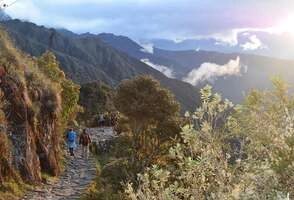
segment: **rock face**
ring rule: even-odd
[[[0,87],[4,93],[4,97],[8,104],[5,111],[8,124],[9,139],[11,139],[13,163],[16,168],[24,180],[30,182],[37,182],[41,180],[41,169],[53,175],[57,175],[59,172],[58,160],[59,152],[59,138],[57,134],[57,123],[55,111],[52,113],[48,112],[47,106],[56,101],[57,97],[56,94],[51,94],[46,91],[41,91],[40,94],[39,100],[33,101],[29,94],[29,92],[24,85],[15,78],[7,75],[1,77],[1,82]],[[33,110],[33,106],[38,104],[40,105],[39,109],[40,109],[39,113]]]
[[[31,126],[33,114],[28,105],[25,99],[25,90],[23,86],[11,77],[7,76],[1,76],[1,83],[0,87],[4,93],[4,96],[9,106],[7,106],[5,113],[10,113],[6,116],[10,133],[10,139],[12,144],[12,148],[13,164],[19,171],[24,180],[32,182],[39,181],[41,180],[40,171],[40,163],[36,151],[36,138],[33,131],[34,131]]]
[[[25,182],[32,183],[37,183],[41,181],[41,172],[45,172],[57,176],[60,172],[60,124],[61,100],[59,88],[45,75],[39,70],[35,60],[22,54],[11,45],[5,33],[0,28],[0,85],[1,97],[0,101],[5,102],[5,106],[0,108],[4,116],[5,120],[0,118],[0,126],[4,120],[7,128],[0,133],[5,135],[0,138],[0,144],[10,144],[0,148],[0,152],[6,152],[7,156],[0,156],[0,185],[7,175],[6,171],[12,171],[18,173]],[[9,142],[4,142],[5,138]]]

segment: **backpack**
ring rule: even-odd
[[[68,133],[68,141],[71,142],[75,142],[75,136],[76,138],[75,132],[72,132],[72,131]]]

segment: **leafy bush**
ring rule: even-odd
[[[272,198],[283,195],[285,196],[289,195],[292,200],[294,196],[294,132],[293,128],[294,120],[294,98],[288,95],[288,90],[289,86],[279,78],[275,78],[273,81],[274,90],[270,92],[264,91],[259,91],[255,90],[251,92],[247,98],[241,113],[238,114],[239,123],[242,127],[238,131],[241,136],[246,138],[248,144],[244,150],[248,157],[246,161],[247,174],[255,174],[257,175],[250,178],[246,177],[248,181],[246,184],[246,191],[251,190],[260,198],[265,198],[267,194],[272,194]],[[256,195],[250,195],[254,198]]]
[[[131,200],[143,199],[243,199],[280,199],[293,198],[294,178],[293,151],[294,147],[293,139],[294,99],[287,95],[287,85],[278,79],[273,80],[274,90],[269,92],[252,91],[247,98],[244,106],[233,106],[228,100],[222,101],[219,95],[212,95],[210,86],[201,90],[202,104],[195,113],[195,129],[187,128],[182,133],[183,142],[177,144],[171,148],[169,154],[170,162],[164,167],[153,166],[147,168],[145,172],[138,176],[139,186],[129,183],[126,187],[126,193]],[[232,155],[227,141],[237,138],[240,145],[237,151],[243,156],[237,157],[234,163],[229,161]]]
[[[228,110],[232,109],[233,105],[228,101],[223,102],[218,94],[212,95],[210,87],[205,87],[201,92],[202,105],[195,113],[200,126],[197,129],[185,128],[181,135],[182,137],[182,142],[177,144],[171,148],[168,155],[169,161],[166,167],[161,168],[155,165],[148,168],[145,173],[139,175],[138,180],[141,183],[138,188],[134,188],[131,183],[127,187],[126,191],[131,199],[204,199],[227,199],[233,189],[234,182],[237,180],[232,177],[237,170],[237,167],[233,167],[228,164],[228,158],[222,149],[225,145],[224,141],[228,134],[226,135],[228,119],[225,114]],[[215,126],[220,119],[223,123]]]

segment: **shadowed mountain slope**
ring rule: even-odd
[[[127,55],[127,54],[115,49],[107,44],[101,41],[99,37],[90,34],[76,35],[75,34],[65,30],[50,29],[43,26],[38,26],[32,23],[20,21],[21,20],[10,20],[8,21],[3,21],[2,24],[9,32],[15,43],[20,49],[34,56],[38,56],[48,50],[54,52],[64,71],[68,77],[79,83],[85,83],[100,80],[112,86],[116,86],[121,80],[131,78],[143,74],[148,74],[160,81],[162,85],[172,91],[182,106],[183,110],[193,110],[199,99],[198,90],[191,85],[178,80],[170,79],[165,76],[156,70],[136,59]]]

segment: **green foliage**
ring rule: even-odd
[[[107,162],[100,160],[101,166],[101,171],[95,183],[95,189],[87,195],[89,199],[125,199],[124,188],[124,183],[131,181],[136,181],[137,174],[153,163],[158,163],[163,164],[165,161],[165,155],[168,151],[169,147],[176,141],[176,137],[179,136],[180,128],[178,121],[179,111],[179,106],[168,90],[161,88],[159,83],[149,76],[142,76],[135,79],[122,82],[118,88],[115,100],[115,104],[120,113],[119,126],[115,128],[121,131],[119,137],[114,140],[110,153],[107,156]]]
[[[172,144],[174,139],[178,136],[180,129],[178,117],[179,115],[179,106],[169,91],[160,87],[160,83],[149,76],[140,76],[132,80],[128,80],[124,81],[119,85],[115,102],[116,107],[124,116],[128,118],[128,122],[130,130],[132,145],[132,163],[137,166],[139,171],[153,162],[158,159],[160,155],[168,149],[168,146]]]
[[[248,173],[260,173],[256,176],[261,180],[255,181],[250,181],[247,187],[253,190],[257,190],[256,193],[263,194],[267,192],[275,194],[289,194],[292,199],[294,195],[294,162],[294,134],[293,130],[294,116],[294,98],[288,95],[288,85],[278,78],[274,78],[273,81],[274,90],[271,92],[263,92],[255,91],[250,94],[249,95],[242,111],[239,115],[240,124],[242,124],[243,135],[245,136],[248,143],[245,150],[248,157],[247,163],[248,169]],[[269,184],[261,177],[268,177]],[[269,188],[272,190],[269,192]]]
[[[86,122],[86,125],[93,126],[91,125],[97,126],[99,113],[102,113],[115,111],[114,102],[113,103],[115,93],[114,89],[100,81],[96,81],[98,82],[93,82],[85,84],[82,85],[80,91],[80,102],[79,100],[80,105],[84,108],[84,112],[79,115],[79,120],[82,121]]]
[[[65,78],[65,76],[64,72],[60,70],[58,61],[56,59],[55,55],[51,52],[48,51],[44,53],[37,61],[39,69],[51,80],[54,82],[58,83],[62,82]]]
[[[8,200],[6,199],[12,200],[16,200],[23,196],[26,190],[30,188],[31,187],[25,184],[21,181],[20,177],[17,176],[13,178],[15,179],[10,179],[0,184],[0,200]]]
[[[25,188],[23,187],[25,186],[21,185],[18,183],[14,181],[7,181],[9,182],[5,182],[1,187],[2,187],[1,189],[2,191],[6,191],[6,193],[10,193],[14,195],[15,196],[19,197],[22,196],[23,193]]]
[[[179,110],[179,106],[169,91],[160,87],[160,83],[151,77],[149,76],[140,76],[132,80],[125,80],[119,85],[116,100],[116,104],[119,110],[129,118],[133,120],[139,120],[142,126],[146,126],[151,123],[157,124],[163,119],[167,119],[172,116],[176,114]]]
[[[64,72],[59,68],[59,64],[55,57],[53,53],[49,52],[46,52],[37,60],[38,66],[41,71],[52,81],[56,84],[56,88],[57,92],[59,92],[61,96],[61,118],[63,121],[63,126],[65,127],[67,123],[72,122],[76,117],[77,113],[82,111],[82,108],[78,105],[79,97],[79,92],[80,88],[79,86],[68,79],[66,79]]]
[[[75,119],[78,112],[82,112],[83,108],[78,105],[79,97],[79,91],[80,87],[72,82],[71,80],[67,79],[66,79],[61,83],[62,89],[62,94],[61,92],[62,100],[62,111],[61,113],[63,120],[72,121]]]
[[[147,169],[144,174],[139,175],[138,180],[141,183],[135,191],[131,183],[127,185],[126,191],[130,199],[204,199],[227,199],[232,192],[234,183],[237,180],[232,177],[237,172],[237,168],[233,167],[228,164],[228,158],[223,149],[225,145],[224,141],[228,135],[224,133],[227,129],[228,118],[225,114],[234,106],[228,101],[223,102],[218,94],[211,95],[211,87],[206,86],[201,92],[202,106],[198,108],[194,114],[198,122],[197,129],[185,128],[181,135],[182,137],[182,142],[175,145],[171,148],[168,155],[169,159],[168,164],[161,168],[155,165]],[[219,119],[222,123],[218,124]]]
[[[234,106],[228,101],[222,101],[219,95],[212,95],[210,86],[201,90],[202,106],[194,113],[196,124],[195,129],[187,128],[182,133],[183,142],[173,146],[168,154],[170,161],[166,166],[160,167],[155,165],[146,169],[146,171],[138,176],[139,186],[129,183],[126,187],[126,193],[131,200],[145,199],[251,199],[293,199],[294,178],[293,151],[294,147],[293,130],[294,99],[287,94],[288,88],[280,79],[273,79],[274,88],[273,92],[262,92],[254,90],[248,96],[244,106]],[[240,147],[234,149],[234,144]],[[234,162],[230,161],[234,155]]]
[[[98,164],[97,169],[97,177],[95,181],[88,187],[86,193],[82,196],[81,200],[94,200],[98,199],[119,200],[124,199],[123,186],[122,181],[128,179],[126,180],[130,179],[127,177],[129,165],[127,159],[116,159],[112,153],[108,154],[100,155],[98,157],[99,166]]]

